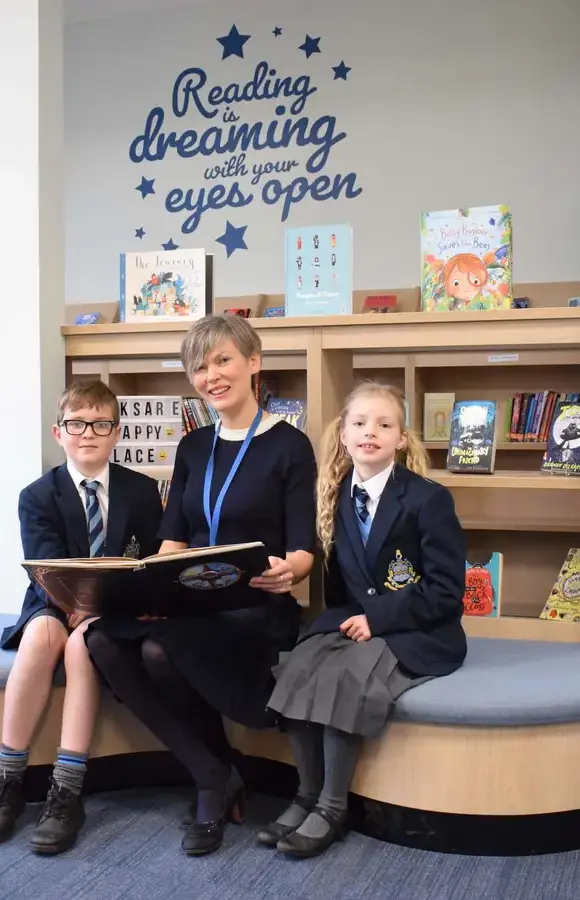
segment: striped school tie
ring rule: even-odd
[[[355,507],[358,518],[363,525],[366,525],[368,519],[370,514],[367,505],[369,498],[367,491],[359,486],[355,484],[353,494],[355,502]]]
[[[105,544],[105,532],[101,509],[98,498],[97,492],[100,482],[83,480],[80,484],[86,489],[86,514],[88,527],[89,547],[91,557],[97,557],[104,556]]]

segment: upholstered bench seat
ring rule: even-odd
[[[426,723],[456,725],[515,726],[580,722],[580,644],[572,644],[486,638],[478,639],[470,638],[468,644],[468,653],[464,666],[452,675],[425,683],[405,693],[397,703],[396,716],[398,720]]]
[[[480,639],[470,638],[467,660],[462,668],[451,675],[425,683],[403,695],[398,702],[395,717],[401,721],[447,725],[463,725],[506,726],[551,724],[580,721],[580,644],[553,643],[484,638]],[[4,687],[15,657],[14,651],[0,651],[0,690]],[[15,621],[15,616],[0,614],[0,630]],[[59,666],[55,678],[56,687],[64,684],[64,671]]]

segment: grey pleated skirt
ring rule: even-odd
[[[269,707],[286,718],[317,723],[368,737],[377,737],[382,731],[392,713],[395,701],[407,690],[429,679],[429,677],[412,677],[401,670],[397,659],[384,640],[378,637],[359,643],[350,640],[338,632],[327,634],[316,634],[295,646],[288,660],[273,669],[276,686],[268,703]]]

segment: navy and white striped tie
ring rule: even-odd
[[[89,548],[91,557],[97,557],[104,556],[105,544],[105,532],[103,519],[97,493],[100,482],[83,480],[80,484],[86,489],[86,513],[88,528]]]
[[[363,525],[366,525],[370,514],[367,505],[369,499],[369,495],[366,490],[358,485],[354,486],[353,494],[355,502],[355,507],[358,518]]]

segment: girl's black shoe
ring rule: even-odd
[[[257,841],[265,846],[276,847],[279,841],[294,832],[299,826],[290,826],[274,821],[258,832]],[[314,810],[316,802],[310,803],[298,795],[292,801],[292,805],[299,806],[308,814]]]
[[[343,839],[346,828],[345,823],[346,813],[339,818],[320,806],[316,806],[312,811],[326,821],[329,827],[325,834],[319,838],[312,838],[302,835],[295,831],[280,840],[277,845],[277,849],[281,852],[295,857],[304,858],[314,857],[322,853],[336,841]]]

